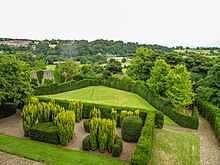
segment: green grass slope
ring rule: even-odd
[[[152,106],[146,101],[142,98],[136,94],[129,92],[124,91],[111,88],[103,86],[92,86],[80,89],[61,93],[57,94],[49,95],[44,95],[40,97],[45,97],[57,99],[65,99],[70,101],[73,100],[81,100],[84,102],[89,102],[99,104],[103,104],[113,106],[129,107],[138,108],[143,108],[150,109],[154,110],[154,107]]]
[[[159,165],[157,164],[164,165],[172,165],[176,164],[183,165],[199,165],[200,163],[200,142],[199,137],[190,133],[184,132],[178,132],[170,130],[160,129],[155,129],[154,132],[154,139],[152,152],[151,156],[150,165]]]
[[[100,155],[93,154],[86,152],[82,152],[71,150],[40,142],[13,137],[1,134],[0,135],[0,150],[6,152],[10,153],[27,158],[53,165],[102,165],[100,164],[109,165],[121,165],[125,164],[125,163],[114,158],[112,158]]]

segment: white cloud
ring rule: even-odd
[[[99,38],[137,42],[144,43],[159,44],[171,46],[180,45],[203,45],[220,46],[220,23],[218,20],[220,13],[218,0],[151,0],[113,0],[109,1],[105,0],[59,0],[40,0],[36,1],[22,0],[9,0],[5,1],[1,0],[1,14],[0,37],[24,38],[39,39],[51,38],[70,39],[83,39],[94,40]]]

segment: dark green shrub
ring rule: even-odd
[[[40,123],[33,125],[30,129],[30,137],[33,139],[40,140],[38,141],[43,141],[48,143],[59,144],[58,129],[58,127],[54,124],[51,122],[46,122],[44,123]]]
[[[89,133],[90,132],[89,123],[90,125],[90,120],[88,119],[86,119],[83,124],[84,126],[84,130]]]
[[[89,135],[85,137],[82,142],[82,146],[83,150],[88,151],[92,150],[91,149],[90,139]]]
[[[122,120],[121,133],[123,141],[130,142],[137,142],[140,136],[142,127],[142,121],[139,117],[135,116],[128,116],[126,117]]]
[[[37,76],[39,84],[41,85],[42,83],[44,72],[45,71],[37,71],[36,74],[37,72]]]
[[[53,80],[48,79],[44,79],[44,81],[43,85],[48,85],[53,84]]]
[[[65,79],[65,77],[61,75],[63,74],[59,73],[59,72],[56,68],[53,73],[54,73],[54,78],[56,83],[64,83]]]
[[[113,146],[112,152],[112,156],[117,157],[119,157],[121,153],[123,150],[123,144],[122,139],[118,136],[116,136],[115,140],[115,144]]]
[[[7,117],[8,117],[15,114],[16,112],[16,105],[13,103],[4,103],[0,105],[0,119]]]
[[[131,160],[131,164],[134,165],[147,165],[149,161],[151,154],[152,147],[153,143],[153,133],[155,122],[155,114],[153,113],[148,113],[145,123],[145,124],[141,133],[141,135],[136,146],[136,148]]]
[[[34,86],[38,86],[38,80],[34,78],[32,78],[30,83]]]

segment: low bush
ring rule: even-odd
[[[121,133],[123,141],[130,142],[137,142],[140,136],[142,128],[142,124],[143,124],[141,119],[139,117],[135,116],[128,116],[126,117],[122,120]]]
[[[147,165],[149,161],[151,153],[153,142],[153,133],[155,122],[155,114],[153,113],[148,113],[145,123],[145,124],[142,130],[140,137],[136,146],[136,148],[131,160],[131,164],[134,165]]]
[[[33,125],[30,129],[30,137],[33,139],[40,140],[38,141],[43,141],[48,143],[59,144],[58,129],[58,128],[54,123],[50,122],[43,122],[45,123],[40,123]]]
[[[85,137],[82,142],[82,146],[83,150],[88,151],[92,150],[91,149],[90,139],[89,135]]]
[[[16,112],[16,105],[13,103],[3,103],[5,104],[1,104],[0,107],[0,119],[7,117],[8,117],[15,114]]]
[[[83,124],[84,126],[84,130],[89,133],[90,131],[89,124],[90,126],[90,119],[86,119]]]
[[[118,136],[116,136],[115,139],[115,144],[113,145],[112,152],[112,156],[117,157],[119,157],[121,153],[123,150],[123,144],[122,139]]]
[[[220,109],[216,106],[211,103],[205,101],[199,100],[196,101],[199,112],[202,116],[208,120],[214,129],[217,137],[220,142]]]

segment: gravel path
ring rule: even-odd
[[[3,152],[0,151],[0,165],[44,165],[43,163],[39,162],[24,158],[14,155]]]
[[[181,127],[164,125],[164,129],[169,129],[184,132],[191,132],[199,136],[200,138],[200,160],[202,165],[220,165],[220,144],[217,139],[215,135],[215,133],[213,129],[208,121],[201,117],[199,117],[199,123],[200,121],[199,128],[196,130],[194,130]]]

